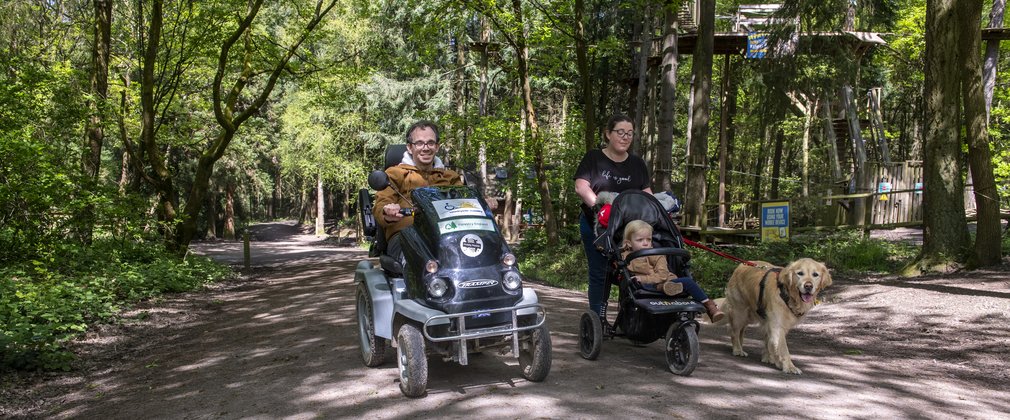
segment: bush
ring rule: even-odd
[[[187,291],[229,276],[231,271],[205,258],[192,256],[180,261],[155,242],[110,242],[97,242],[89,248],[67,246],[56,250],[46,258],[24,262],[0,269],[0,368],[31,369],[69,369],[73,356],[64,347],[65,343],[86,331],[93,323],[112,320],[124,305],[167,292]]]
[[[546,232],[542,229],[530,229],[524,232],[524,238],[515,251],[523,274],[553,286],[571,289],[586,290],[587,285],[588,271],[585,255],[577,226],[568,226],[561,229],[557,246],[548,247]]]

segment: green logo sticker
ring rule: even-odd
[[[480,230],[487,231],[496,231],[493,222],[489,219],[467,218],[469,219],[460,219],[438,223],[440,233],[445,234],[458,231]]]

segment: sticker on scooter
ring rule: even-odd
[[[477,199],[467,198],[469,199],[459,199],[441,200],[433,201],[432,204],[438,215],[439,219],[444,219],[452,217],[465,216],[485,216],[485,212]]]
[[[457,231],[468,230],[472,230],[495,231],[494,225],[490,219],[466,218],[468,219],[461,219],[439,222],[438,223],[440,234],[445,234]]]
[[[462,252],[469,257],[475,257],[481,254],[483,250],[483,242],[480,237],[474,234],[467,234],[462,237],[460,241],[460,247]]]

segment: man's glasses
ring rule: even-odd
[[[437,146],[439,142],[435,141],[415,141],[411,142],[411,144],[419,148],[433,148]]]
[[[628,138],[632,138],[635,132],[631,130],[627,130],[619,129],[617,130],[613,130],[610,132],[616,133],[619,137]]]

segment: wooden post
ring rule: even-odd
[[[250,240],[250,236],[248,226],[243,229],[243,240],[244,268],[249,269],[251,265],[251,257]]]

